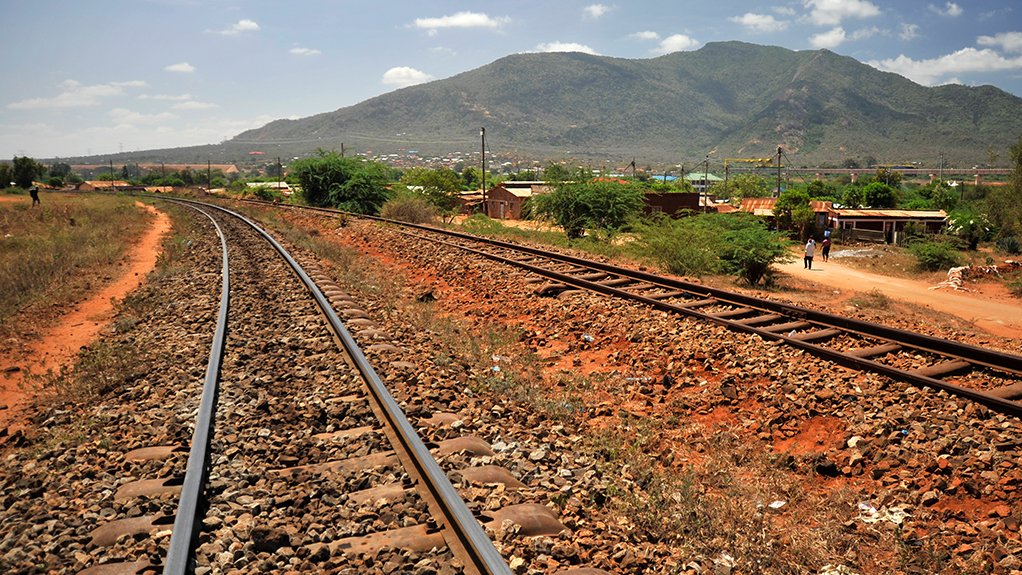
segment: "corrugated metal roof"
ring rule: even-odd
[[[838,218],[853,219],[857,218],[916,219],[944,219],[948,215],[942,210],[907,210],[885,209],[838,209],[834,211]]]

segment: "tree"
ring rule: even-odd
[[[12,177],[16,186],[23,188],[27,188],[31,187],[34,180],[46,172],[46,168],[41,164],[31,158],[26,156],[20,157],[15,156],[13,160],[12,169]]]
[[[774,206],[773,214],[777,220],[779,229],[785,229],[789,230],[795,228],[798,223],[793,217],[793,214],[797,208],[804,207],[809,208],[810,200],[808,193],[804,190],[792,188],[788,188],[781,193]]]
[[[307,203],[314,206],[331,206],[357,213],[376,215],[388,197],[386,171],[381,164],[356,158],[342,157],[338,152],[319,150],[316,156],[295,161],[291,167],[292,176],[298,180],[302,190],[302,195]]]
[[[851,185],[845,189],[841,197],[841,204],[847,208],[855,209],[860,208],[865,204],[865,199],[863,187],[858,185]]]
[[[880,181],[874,181],[863,188],[864,204],[872,208],[892,208],[896,206],[898,196],[895,188]]]
[[[401,182],[410,188],[419,188],[423,197],[444,217],[451,217],[457,213],[460,206],[460,193],[463,183],[461,176],[456,172],[449,168],[430,169],[424,168],[412,168],[402,177]]]
[[[66,178],[71,174],[71,167],[68,163],[56,162],[49,166],[49,177]]]
[[[8,188],[11,184],[13,179],[13,175],[10,164],[4,163],[0,163],[0,189]]]
[[[976,250],[980,241],[989,240],[993,235],[993,227],[986,214],[966,208],[953,212],[948,219],[948,233],[958,237],[966,242],[969,250]]]
[[[549,164],[544,170],[543,174],[545,182],[555,183],[567,181],[570,177],[570,170],[559,164]]]
[[[763,197],[769,192],[770,188],[769,184],[761,177],[755,174],[747,173],[741,173],[729,178],[726,184],[722,181],[713,183],[710,187],[710,193],[718,198],[731,200],[732,203],[740,203],[742,198],[749,197]]]
[[[562,227],[569,238],[580,238],[589,230],[613,234],[640,213],[643,205],[643,193],[640,187],[633,184],[624,184],[612,181],[589,181],[558,185],[553,192],[532,197],[529,208],[533,215],[551,220]]]
[[[837,193],[837,188],[833,185],[817,179],[810,182],[807,186],[807,193],[811,199],[830,198],[836,197]]]
[[[875,181],[883,183],[898,189],[901,185],[903,178],[902,172],[896,171],[883,167],[878,167],[875,176]]]
[[[986,212],[997,229],[998,237],[1022,237],[1022,137],[1010,148],[1010,156],[1012,164],[1012,172],[1009,179],[1008,185],[995,187],[988,190],[984,203]]]

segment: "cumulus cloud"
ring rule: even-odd
[[[782,31],[787,28],[789,22],[775,19],[772,15],[758,14],[749,12],[741,16],[729,17],[730,21],[737,23],[754,32],[765,32],[765,33]]]
[[[143,94],[138,96],[138,99],[143,100],[173,101],[191,100],[192,95],[187,93],[185,94],[176,95],[156,94]]]
[[[809,38],[810,45],[818,49],[832,49],[844,43],[847,37],[844,29],[839,26],[828,31],[819,33],[814,35]]]
[[[882,33],[881,29],[875,26],[856,30],[850,37],[851,40],[856,41],[870,38],[877,35]]]
[[[249,19],[242,19],[225,29],[216,31],[219,34],[227,36],[232,36],[241,34],[247,32],[254,32],[260,30],[260,26],[254,21]]]
[[[611,7],[603,4],[593,4],[587,6],[583,9],[584,13],[587,17],[595,19],[599,18],[604,15],[611,10]]]
[[[576,43],[555,41],[550,43],[542,43],[536,46],[535,51],[540,52],[579,52],[594,55],[599,55],[596,51],[587,45]]]
[[[180,73],[190,73],[195,72],[196,68],[190,64],[186,62],[181,62],[166,66],[164,69],[166,71]]]
[[[978,49],[969,47],[937,58],[916,60],[904,55],[892,59],[874,60],[865,63],[881,70],[897,73],[923,85],[935,85],[941,83],[941,78],[948,78],[956,74],[1013,70],[1022,70],[1022,57],[1007,58],[991,49]]]
[[[409,67],[401,66],[403,67],[394,67],[388,70],[382,75],[382,84],[403,87],[424,83],[432,79],[432,76],[422,71]]]
[[[1022,32],[1008,32],[1004,33],[999,33],[993,36],[978,36],[977,43],[982,46],[999,47],[1004,51],[1013,53],[1022,52]]]
[[[846,19],[863,19],[878,16],[881,10],[874,4],[866,0],[803,0],[805,6],[810,9],[809,19],[812,23],[822,26],[836,26]]]
[[[639,32],[633,33],[627,37],[634,39],[646,41],[652,41],[659,40],[660,36],[657,32],[651,31],[643,31]]]
[[[660,55],[681,51],[685,51],[694,49],[699,45],[698,41],[690,37],[683,34],[674,34],[662,40],[659,46],[651,50],[652,53]]]
[[[199,110],[219,107],[216,104],[190,100],[175,104],[170,108],[177,110]]]
[[[948,1],[943,8],[931,4],[928,6],[929,10],[941,16],[954,17],[958,17],[963,13],[963,9],[958,4]]]
[[[796,10],[788,6],[776,6],[772,7],[772,11],[780,15],[785,16],[793,16],[796,14]]]
[[[313,56],[320,55],[321,51],[317,49],[308,48],[302,47],[295,47],[291,48],[289,52],[294,55],[303,56]]]
[[[919,36],[919,26],[915,24],[906,24],[902,23],[899,34],[899,38],[903,40],[908,41],[915,39]]]
[[[35,98],[12,102],[5,106],[9,109],[41,109],[87,107],[99,104],[100,99],[122,95],[127,88],[145,87],[146,83],[142,81],[114,82],[104,84],[84,85],[74,80],[67,80],[60,84],[62,92],[56,96],[48,98]]]
[[[417,18],[412,25],[416,28],[426,30],[431,34],[435,34],[439,29],[448,28],[482,28],[497,29],[511,21],[509,17],[499,17],[495,18],[483,13],[467,12],[468,11],[446,16],[429,18]]]

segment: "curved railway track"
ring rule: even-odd
[[[767,340],[778,341],[854,369],[879,373],[900,381],[941,390],[966,398],[998,411],[1018,417],[1022,415],[1022,358],[1016,355],[837,315],[700,285],[645,272],[516,244],[433,227],[364,216],[358,216],[400,226],[405,234],[528,270],[550,281],[537,289],[540,294],[552,294],[568,289],[581,289],[640,302],[658,309],[720,324],[737,331],[756,334]],[[286,206],[332,216],[351,215],[337,210],[296,206]],[[258,204],[279,206],[283,204],[246,200]]]
[[[80,572],[86,575],[157,572],[168,574],[237,572],[358,572],[367,567],[351,557],[370,556],[370,564],[383,565],[387,572],[409,572],[507,574],[512,572],[434,458],[454,453],[476,456],[493,455],[485,441],[473,436],[421,439],[340,318],[359,331],[374,327],[355,301],[320,273],[304,271],[282,246],[247,218],[215,206],[203,208],[188,202],[213,222],[221,241],[223,264],[219,322],[212,344],[186,470],[180,468],[182,444],[146,445],[123,455],[126,461],[158,462],[147,467],[150,474],[122,484],[114,497],[130,508],[125,516],[102,524],[92,532],[93,546],[120,546],[119,556],[144,557],[133,562],[100,563]],[[564,529],[546,506],[521,503],[490,513],[491,521],[519,524],[523,534],[552,534]],[[520,483],[503,468],[485,465],[453,470],[466,481],[515,489]],[[420,418],[416,425],[428,435],[444,421],[437,410],[432,418]],[[158,513],[140,514],[152,505],[131,505],[132,499],[162,498]],[[173,523],[165,561],[160,565],[158,548]],[[179,493],[179,502],[173,517],[166,499]],[[575,573],[603,573],[584,569]]]

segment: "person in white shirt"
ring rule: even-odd
[[[804,265],[805,269],[812,269],[812,263],[815,251],[815,243],[814,238],[810,237],[806,244],[805,248]]]

